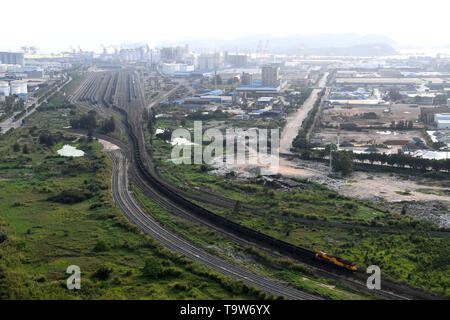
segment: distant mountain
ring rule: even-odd
[[[247,36],[231,40],[207,39],[198,39],[189,41],[190,47],[195,50],[222,50],[246,52],[268,51],[272,53],[300,54],[304,52],[309,52],[316,54],[330,52],[344,53],[352,55],[359,55],[362,53],[373,53],[373,55],[388,55],[396,53],[392,46],[396,46],[396,42],[392,39],[386,36],[369,34],[365,35],[354,33],[347,33],[345,34],[323,34],[301,35],[293,35],[279,38],[261,35],[255,35]]]
[[[394,55],[398,53],[391,46],[387,44],[380,43],[378,44],[367,44],[344,47],[315,48],[307,49],[307,48],[297,51],[301,54],[309,54],[325,56],[385,56]]]
[[[288,53],[293,53],[299,49],[306,48],[313,48],[317,49],[326,48],[333,48],[354,47],[364,45],[370,45],[376,43],[391,45],[395,45],[395,41],[394,41],[388,37],[379,35],[361,35],[351,33],[353,34],[329,34],[307,35],[306,36],[300,35],[296,35],[278,39],[269,40],[270,46],[273,50],[275,54],[282,51]]]

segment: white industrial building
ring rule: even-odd
[[[434,121],[436,125],[437,129],[441,129],[442,130],[446,129],[450,129],[450,113],[444,113],[442,114],[435,114],[434,117]]]
[[[0,81],[0,95],[2,95],[6,97],[7,96],[9,96],[10,92],[10,87],[8,82],[4,81]]]
[[[179,72],[187,72],[194,71],[194,67],[193,65],[189,65],[176,63],[163,63],[162,66],[162,71],[164,74],[168,74],[170,75]]]
[[[10,85],[11,89],[10,93],[13,95],[15,94],[18,95],[25,95],[28,93],[27,90],[27,82],[22,80],[15,80],[17,81],[12,81]]]

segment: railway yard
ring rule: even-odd
[[[270,253],[276,257],[287,257],[313,268],[320,276],[337,282],[357,290],[367,291],[364,284],[365,275],[361,271],[353,274],[331,267],[313,258],[316,253],[241,226],[206,209],[208,203],[225,208],[232,208],[234,203],[225,197],[203,190],[177,188],[163,179],[155,166],[156,161],[147,152],[146,142],[142,124],[142,114],[145,109],[150,109],[163,99],[179,99],[192,93],[183,82],[163,79],[155,80],[159,77],[153,74],[145,80],[141,78],[143,74],[140,70],[126,69],[122,71],[98,71],[88,73],[83,83],[69,98],[72,103],[88,106],[100,113],[115,113],[117,118],[123,120],[120,129],[123,134],[120,140],[104,136],[102,138],[120,146],[121,151],[110,152],[114,164],[113,195],[116,202],[128,218],[145,232],[158,239],[168,248],[179,252],[220,272],[260,288],[271,294],[281,295],[291,299],[311,299],[315,297],[290,289],[284,285],[264,279],[237,266],[224,266],[225,262],[212,257],[207,253],[195,248],[186,240],[159,225],[145,214],[135,200],[129,197],[127,178],[141,190],[145,195],[176,216],[198,223],[204,228],[211,229],[239,245],[258,248],[261,252]],[[374,294],[389,299],[410,299],[431,297],[427,293],[386,281],[384,289]],[[331,126],[344,117],[360,117],[347,109],[328,109],[321,120]],[[374,141],[373,134],[364,132],[358,140],[362,144]],[[387,121],[392,119],[392,115],[386,115],[382,109],[376,112]],[[395,112],[416,112],[405,105],[404,110]],[[326,140],[327,132],[316,134]],[[155,89],[144,88],[150,82]],[[345,142],[345,134],[341,127],[340,132]],[[202,201],[206,205],[197,205],[198,201]],[[331,140],[333,132],[328,133]]]
[[[290,146],[303,122],[319,102],[328,98],[329,89],[323,99],[319,93],[325,91],[328,73],[312,75],[316,86],[299,110],[284,118],[260,118],[250,121],[235,118],[234,106],[215,103],[205,112],[183,103],[184,99],[203,92],[186,79],[163,76],[157,71],[126,64],[119,69],[90,67],[79,73],[76,84],[64,98],[78,109],[70,111],[70,119],[91,115],[101,125],[111,118],[114,125],[109,133],[67,126],[69,109],[56,110],[42,116],[53,127],[78,136],[95,136],[103,143],[112,163],[112,198],[125,217],[143,232],[166,247],[225,276],[235,279],[275,297],[304,300],[339,298],[364,299],[440,299],[446,297],[445,284],[440,292],[437,280],[427,289],[420,277],[430,277],[431,273],[425,273],[425,264],[415,265],[417,260],[410,257],[422,246],[442,244],[445,252],[448,230],[413,220],[402,212],[408,210],[411,217],[423,219],[419,205],[399,203],[397,199],[437,201],[436,208],[440,208],[440,201],[448,196],[442,193],[447,188],[437,185],[427,185],[436,192],[412,192],[424,188],[424,181],[400,179],[393,174],[355,172],[350,179],[330,177],[326,164],[302,160],[290,151]],[[281,127],[283,156],[280,160],[280,175],[263,177],[257,174],[241,175],[239,171],[254,170],[246,167],[237,170],[237,175],[228,169],[197,166],[179,166],[169,163],[170,142],[161,138],[157,133],[181,127],[192,129],[194,117],[205,118],[205,127],[224,129],[231,127]],[[368,148],[375,148],[387,154],[398,154],[398,140],[410,141],[423,136],[424,125],[416,122],[421,112],[416,105],[404,103],[366,107],[362,106],[334,105],[325,103],[320,109],[309,136],[325,144],[338,142],[343,151],[363,152]],[[365,268],[371,259],[389,270],[381,290],[367,289]],[[355,261],[352,271],[318,259],[316,253],[323,250]],[[400,261],[408,263],[407,276],[399,273],[402,265],[392,257],[402,252],[401,246],[409,244],[413,246]],[[379,258],[378,251],[384,252],[391,245],[394,254]],[[159,208],[154,212],[148,206],[147,200]],[[157,210],[164,210],[169,216],[158,216]],[[383,185],[390,185],[391,189],[380,192]],[[444,222],[432,220],[437,225],[446,226]],[[420,269],[422,273],[414,277],[413,273]],[[151,126],[144,116],[153,120]],[[288,96],[276,101],[283,103]],[[419,223],[419,231],[412,230]],[[29,121],[28,126],[37,122]]]

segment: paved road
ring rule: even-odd
[[[4,133],[5,133],[12,128],[17,129],[15,128],[19,128],[22,124],[22,120],[29,116],[36,111],[37,107],[38,107],[43,103],[47,102],[53,95],[60,91],[60,89],[70,82],[72,79],[70,76],[66,82],[65,82],[60,86],[56,88],[48,98],[41,103],[37,103],[38,99],[34,98],[25,105],[25,108],[27,108],[34,104],[35,104],[35,107],[24,115],[18,119],[14,120],[15,115],[20,113],[20,111],[15,113],[9,118],[0,123],[0,135]]]
[[[309,112],[313,107],[318,97],[319,92],[323,89],[313,89],[309,97],[299,109],[295,112],[287,117],[287,121],[285,125],[281,134],[280,143],[280,153],[291,153],[290,150],[293,141],[297,135],[303,121],[306,117]],[[318,83],[318,87],[321,88],[325,87],[328,74],[329,73],[325,73]]]
[[[139,207],[130,193],[128,188],[127,161],[120,149],[108,152],[113,162],[112,193],[114,200],[129,220],[150,236],[163,244],[169,249],[177,252],[214,270],[237,280],[241,280],[249,285],[256,287],[270,294],[277,296],[281,295],[287,299],[296,300],[317,300],[322,298],[295,289],[285,284],[253,273],[242,267],[236,265],[210,254],[203,250],[196,247],[186,240],[162,227]]]

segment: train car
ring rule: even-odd
[[[320,260],[335,264],[336,265],[356,272],[357,268],[356,264],[352,262],[338,257],[332,256],[324,252],[320,251],[316,253],[315,257]]]

